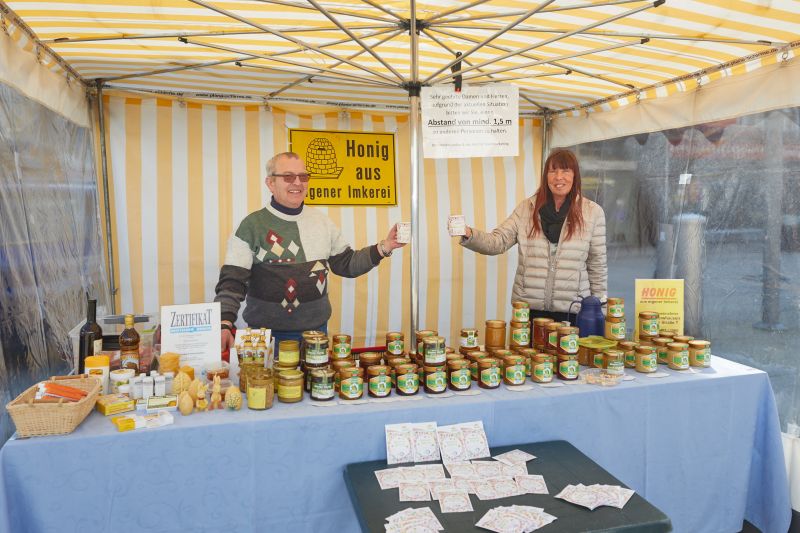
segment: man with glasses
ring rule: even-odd
[[[222,351],[228,350],[233,344],[232,327],[237,318],[241,301],[245,299],[247,304],[243,317],[251,328],[271,327],[277,356],[278,341],[288,339],[299,340],[302,332],[308,330],[327,330],[327,322],[331,315],[327,279],[330,271],[344,277],[353,278],[368,272],[395,249],[405,245],[396,240],[396,227],[392,227],[385,239],[355,252],[342,237],[341,232],[325,214],[318,210],[304,206],[309,178],[303,159],[293,152],[284,152],[273,157],[267,164],[266,184],[272,194],[271,204],[246,216],[228,242],[225,260],[216,289],[215,300],[221,303],[222,331]]]

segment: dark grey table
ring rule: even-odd
[[[376,533],[384,531],[385,518],[407,507],[430,507],[447,532],[486,532],[474,525],[489,509],[500,506],[525,505],[540,507],[559,519],[539,530],[545,533],[566,532],[625,532],[658,533],[672,531],[670,518],[636,493],[622,509],[604,506],[593,511],[553,497],[567,485],[582,483],[586,485],[596,484],[625,485],[565,440],[544,442],[492,448],[492,456],[515,449],[521,449],[534,455],[538,458],[527,463],[529,473],[543,475],[548,487],[550,495],[537,495],[529,494],[483,502],[474,495],[470,496],[474,510],[470,513],[440,513],[438,501],[422,502],[399,502],[398,489],[381,490],[373,472],[387,468],[385,460],[351,464],[347,465],[344,476],[362,531]]]

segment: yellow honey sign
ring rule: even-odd
[[[640,326],[638,316],[641,311],[659,312],[659,330],[670,329],[675,330],[682,336],[684,329],[684,279],[635,279],[636,340],[639,339]]]
[[[310,178],[306,203],[313,205],[396,205],[396,172],[395,141],[393,133],[382,133],[297,129],[289,129],[290,149],[304,159]]]

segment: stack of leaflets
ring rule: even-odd
[[[562,490],[556,497],[592,510],[600,506],[612,506],[622,509],[634,493],[636,491],[618,486],[596,484],[588,486],[581,484],[576,485],[569,485]]]
[[[498,507],[489,510],[476,524],[476,526],[491,531],[498,533],[528,533],[547,525],[558,518],[545,512],[543,508],[527,506],[516,506]]]
[[[388,533],[406,533],[410,532],[419,533],[434,533],[444,530],[444,528],[429,507],[421,508],[409,508],[394,514],[386,518],[385,531]]]

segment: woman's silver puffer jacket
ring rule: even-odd
[[[607,261],[604,211],[598,204],[585,198],[581,200],[584,223],[583,233],[575,234],[566,242],[567,222],[563,226],[557,248],[551,245],[541,231],[533,238],[529,237],[532,227],[532,215],[536,195],[521,202],[511,215],[498,227],[489,233],[473,228],[471,238],[462,240],[461,244],[468,249],[487,255],[496,255],[505,252],[515,244],[519,244],[518,264],[511,299],[527,301],[533,309],[550,311],[567,312],[572,301],[590,294],[604,300],[607,294]]]

